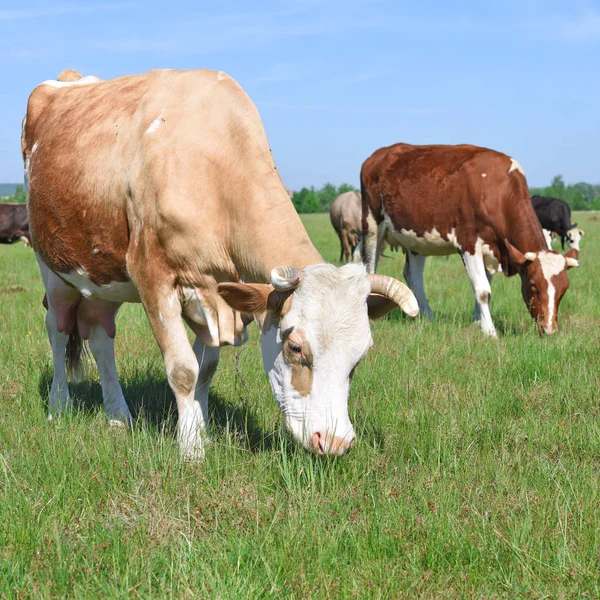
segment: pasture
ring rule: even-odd
[[[224,349],[211,392],[211,442],[204,462],[190,465],[179,460],[173,425],[175,410],[158,349],[140,306],[124,306],[117,321],[116,360],[126,399],[138,423],[132,431],[111,429],[105,421],[96,369],[88,367],[89,380],[71,386],[78,410],[55,422],[46,422],[46,405],[51,377],[51,356],[44,325],[43,289],[33,252],[20,245],[0,247],[0,332],[0,598],[260,598],[413,598],[596,598],[600,596],[600,411],[600,214],[580,212],[573,217],[585,231],[579,268],[568,271],[571,285],[560,307],[558,335],[540,338],[521,298],[519,278],[493,278],[491,309],[500,340],[486,339],[471,321],[474,297],[459,257],[428,259],[424,282],[437,322],[412,321],[396,312],[373,324],[374,347],[354,375],[349,411],[357,433],[355,448],[345,457],[320,459],[292,445],[286,436],[262,366],[255,327],[250,325],[251,340],[245,347]],[[309,234],[326,260],[336,261],[340,246],[326,214],[304,216]],[[402,278],[403,254],[381,260],[379,271]]]

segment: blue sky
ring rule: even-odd
[[[207,68],[224,70],[238,80],[260,110],[278,168],[287,187],[320,186],[325,182],[358,184],[360,165],[376,148],[400,141],[415,143],[474,143],[506,152],[520,161],[532,186],[546,185],[558,172],[569,182],[600,183],[600,2],[542,0],[464,1],[343,0],[221,1],[68,2],[3,0],[0,4],[0,73],[3,83],[0,93],[0,182],[21,181],[20,125],[29,92],[41,81],[55,77],[64,67],[107,78],[156,68]]]

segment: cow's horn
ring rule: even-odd
[[[571,256],[565,256],[566,268],[579,267],[579,263],[577,259]]]
[[[300,282],[302,277],[302,271],[293,267],[287,266],[279,266],[272,269],[270,276],[271,283],[276,291],[282,291],[280,292],[291,290],[296,288]]]
[[[419,313],[419,309],[417,301],[412,291],[405,285],[399,281],[387,275],[375,274],[368,274],[371,286],[371,292],[382,295],[388,298],[398,305],[406,314],[412,317],[416,317]]]
[[[537,253],[535,252],[525,252],[523,256],[527,261],[531,261],[531,262],[535,261],[537,257]]]

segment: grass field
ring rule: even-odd
[[[52,366],[41,304],[43,290],[33,253],[20,245],[0,247],[0,357],[0,598],[262,598],[600,598],[600,373],[600,214],[581,213],[574,218],[585,231],[579,268],[569,271],[571,285],[559,310],[560,333],[540,339],[521,298],[519,278],[494,277],[491,309],[500,340],[485,339],[471,321],[474,297],[459,257],[429,259],[425,285],[437,322],[412,321],[395,312],[373,325],[374,348],[355,373],[349,409],[357,434],[355,449],[343,458],[319,459],[292,445],[285,434],[261,364],[256,329],[251,325],[251,341],[242,349],[225,349],[211,390],[212,442],[202,464],[180,462],[174,436],[174,410],[160,355],[140,306],[124,306],[118,320],[117,361],[124,392],[138,423],[132,431],[109,429],[102,412],[97,371],[89,367],[89,382],[71,386],[79,410],[49,425],[45,415]],[[303,218],[312,238],[326,260],[336,260],[340,249],[326,214]],[[403,257],[382,260],[380,271],[402,278]]]

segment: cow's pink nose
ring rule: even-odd
[[[354,439],[349,440],[328,434],[323,435],[322,433],[318,432],[311,437],[311,444],[314,451],[320,455],[335,455],[340,456],[350,449],[354,446]]]

